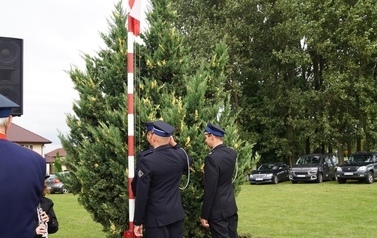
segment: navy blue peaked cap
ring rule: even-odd
[[[148,132],[153,130],[153,122],[145,122],[146,131]]]
[[[212,123],[208,123],[205,129],[205,132],[207,132],[214,135],[219,137],[223,137],[226,133],[225,133],[224,129],[219,126]]]
[[[0,118],[4,118],[9,116],[11,114],[11,110],[14,108],[19,108],[20,106],[1,94],[0,95]]]
[[[163,137],[170,137],[174,131],[175,129],[174,127],[163,121],[156,121],[154,122],[153,123],[153,128],[152,132],[157,135]]]

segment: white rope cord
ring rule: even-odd
[[[140,113],[141,109],[141,102],[140,97],[141,93],[140,80],[141,80],[140,73],[141,58],[140,53],[140,48],[139,44],[134,44],[136,45],[135,50],[139,54],[134,54],[134,62],[136,62],[135,66],[137,66],[138,70],[136,70],[136,67],[134,67],[134,75],[135,81],[134,81],[136,88],[138,100],[135,102],[135,112],[139,111],[138,119],[137,120],[139,125],[141,125],[142,122],[141,121]],[[139,146],[141,144],[143,139],[143,135],[142,130],[140,132],[140,129],[136,140],[138,143]]]
[[[238,174],[238,157],[236,157],[235,172],[234,178],[233,178],[232,182],[233,184],[236,179]]]
[[[185,153],[186,157],[187,163],[187,181],[184,187],[183,188],[181,187],[178,188],[182,190],[186,189],[189,183],[190,179],[190,166],[188,154],[186,152],[183,148],[179,148]]]

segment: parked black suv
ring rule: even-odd
[[[297,161],[295,165],[291,168],[289,177],[290,181],[294,184],[300,181],[315,181],[319,183],[323,182],[325,180],[335,180],[335,173],[337,162],[337,158],[332,154],[308,154],[300,157]]]
[[[359,152],[352,154],[344,164],[338,167],[336,173],[337,179],[340,184],[344,183],[348,180],[353,180],[364,181],[370,184],[374,182],[374,180],[377,176],[377,152]]]

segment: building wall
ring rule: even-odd
[[[43,156],[44,152],[43,150],[44,146],[43,144],[27,143],[19,143],[20,145],[24,147],[32,150],[36,152],[42,156]]]
[[[44,146],[43,144],[27,143],[17,143],[24,147],[32,150],[39,154],[43,157],[44,152],[43,151]],[[50,164],[47,163],[46,166],[46,174],[49,174],[50,168]]]

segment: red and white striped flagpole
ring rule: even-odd
[[[131,187],[131,183],[134,176],[134,113],[134,94],[133,96],[134,88],[134,65],[133,61],[134,55],[133,53],[134,49],[134,42],[133,25],[130,14],[128,12],[127,21],[128,26],[127,45],[127,81],[128,119],[128,185],[129,207],[129,230],[124,232],[124,238],[135,238],[134,230],[134,226],[133,219],[134,221],[135,199]],[[130,10],[133,6],[135,0],[129,0]]]

